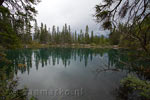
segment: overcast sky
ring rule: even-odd
[[[93,30],[97,34],[102,34],[106,33],[100,30],[100,26],[95,22],[93,17],[92,14],[94,14],[95,10],[94,8],[96,4],[99,4],[101,0],[42,0],[42,2],[38,4],[39,5],[35,8],[38,10],[37,20],[40,26],[41,21],[42,22],[48,26],[46,27],[50,27],[50,28],[54,25],[59,26],[60,28],[60,30],[65,23],[72,26],[71,27],[72,31],[73,31],[77,30],[79,33],[80,29],[81,29],[85,30],[85,26],[88,25],[89,25],[90,31]]]

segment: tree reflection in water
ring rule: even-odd
[[[150,65],[150,62],[140,61],[136,62],[135,56],[129,56],[130,52],[132,54],[137,52],[131,50],[127,50],[103,49],[96,49],[76,48],[45,48],[41,49],[28,49],[10,50],[6,51],[7,57],[8,59],[12,61],[12,64],[5,70],[6,74],[13,74],[10,76],[15,77],[14,72],[16,75],[21,72],[22,74],[27,72],[29,75],[25,76],[29,78],[31,74],[36,74],[31,72],[37,71],[36,75],[41,74],[39,69],[43,68],[46,69],[46,67],[53,67],[52,69],[48,68],[48,71],[44,70],[43,74],[47,76],[51,76],[51,77],[48,82],[51,82],[51,78],[58,78],[57,82],[60,83],[58,86],[62,85],[63,86],[61,83],[65,83],[65,85],[68,84],[75,83],[75,80],[70,81],[73,77],[70,75],[77,76],[75,77],[77,80],[79,74],[80,79],[77,85],[78,86],[79,84],[80,87],[80,82],[85,82],[86,78],[90,77],[89,82],[93,81],[97,82],[97,80],[100,80],[101,85],[99,89],[98,90],[96,86],[97,91],[101,90],[102,87],[107,87],[107,84],[111,85],[112,83],[110,82],[116,82],[120,79],[119,75],[122,75],[121,78],[128,74],[129,73],[136,74],[140,77],[146,76],[147,79],[148,77],[148,70],[143,69]],[[37,83],[37,79],[42,81],[42,82],[38,81],[40,85],[36,87],[44,86],[40,84],[45,81],[43,81],[42,78],[40,79],[37,77],[32,76],[34,80],[35,83],[35,79]],[[71,72],[67,72],[66,68],[73,68],[71,67],[76,67],[71,70],[68,70]],[[31,83],[27,80],[28,81],[23,81],[29,83],[28,85],[32,87],[32,81]],[[116,89],[116,84],[112,84],[113,89]],[[85,77],[83,78],[80,77],[84,72]],[[70,73],[70,74],[65,75],[63,71]],[[57,69],[57,67],[62,67],[63,70],[62,72],[61,68]],[[63,79],[70,79],[65,82],[64,81]],[[99,94],[94,88],[94,92]],[[91,88],[92,90],[93,88],[93,84]],[[85,69],[80,69],[82,67]],[[55,76],[55,71],[57,72]],[[104,79],[105,81],[101,83]],[[108,92],[109,90],[111,88],[108,88]],[[34,67],[34,71],[32,70]],[[51,85],[55,85],[55,83],[53,84]],[[145,73],[142,72],[144,71]],[[84,86],[83,84],[82,87]],[[116,77],[116,81],[115,80]]]
[[[32,68],[34,62],[35,64],[37,71],[40,63],[43,67],[50,65],[52,65],[54,66],[59,64],[61,60],[61,63],[62,61],[64,67],[69,67],[71,60],[75,60],[73,61],[79,60],[80,62],[84,61],[85,65],[86,68],[88,64],[88,60],[92,61],[94,57],[98,56],[101,58],[97,60],[101,62],[101,65],[97,65],[95,64],[94,66],[99,66],[98,68],[96,67],[95,72],[97,74],[104,71],[121,71],[126,70],[129,72],[133,72],[137,69],[133,69],[133,67],[130,67],[123,63],[120,62],[124,62],[131,65],[142,66],[146,66],[149,64],[142,61],[136,62],[137,61],[133,59],[136,57],[130,57],[129,58],[128,53],[132,53],[134,51],[124,50],[106,49],[96,49],[78,48],[44,48],[42,49],[36,49],[38,50],[28,49],[10,50],[9,49],[6,53],[9,60],[12,60],[14,69],[16,74],[17,74],[18,70],[22,72],[20,73],[28,72],[29,75],[30,71],[30,68]],[[21,67],[17,67],[21,64],[23,65]],[[104,57],[105,56],[107,57]]]

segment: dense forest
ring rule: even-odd
[[[30,36],[30,34],[31,30],[28,30],[32,27],[30,22],[35,20],[35,16],[37,13],[34,6],[38,4],[41,1],[39,0],[0,0],[0,100],[25,100],[27,99],[27,95],[26,93],[27,89],[26,88],[20,89],[16,89],[18,83],[17,79],[14,79],[14,71],[12,67],[8,67],[7,64],[8,66],[11,62],[7,59],[3,49],[6,48],[17,48],[21,47],[22,43],[21,39],[25,37],[28,39],[32,38]],[[10,72],[8,76],[6,71],[8,69],[12,71]],[[25,35],[23,30],[25,30]],[[30,99],[33,100],[33,98]]]
[[[46,44],[66,44],[64,43],[70,44],[74,44],[72,43],[77,44],[77,43],[82,44],[93,44],[91,43],[98,44],[104,44],[108,43],[108,39],[103,36],[104,35],[100,36],[94,35],[94,31],[91,31],[89,34],[89,29],[88,24],[85,29],[85,34],[81,28],[80,33],[77,33],[77,31],[73,32],[71,31],[71,27],[66,24],[63,26],[62,31],[60,31],[59,27],[54,26],[52,27],[52,31],[50,31],[50,27],[48,30],[47,27],[47,26],[42,23],[40,27],[37,26],[37,22],[35,20],[34,32],[34,36],[32,41],[35,41],[39,43]]]
[[[31,0],[27,2],[23,0],[19,1],[7,1],[1,0],[0,11],[0,45],[6,48],[14,48],[21,47],[21,45],[28,44],[32,44],[32,42],[36,42],[42,44],[66,44],[64,43],[71,44],[86,44],[107,45],[118,45],[121,47],[130,47],[136,49],[140,49],[141,47],[144,51],[149,52],[150,44],[150,19],[148,11],[149,7],[148,8],[149,2],[144,8],[143,13],[140,13],[140,15],[134,16],[129,16],[127,21],[121,22],[123,21],[117,20],[119,19],[114,16],[118,16],[123,19],[123,18],[127,19],[126,16],[127,13],[132,13],[133,9],[129,8],[127,8],[129,1],[127,2],[120,1],[114,10],[110,10],[106,8],[113,3],[108,1],[103,1],[107,4],[105,5],[98,5],[94,8],[96,8],[96,12],[95,17],[98,23],[104,22],[103,23],[103,28],[106,29],[110,30],[110,33],[108,37],[107,37],[103,35],[94,35],[94,31],[89,32],[89,28],[87,24],[84,30],[82,28],[78,34],[77,31],[73,32],[71,30],[71,26],[66,24],[63,27],[61,31],[59,27],[55,26],[54,25],[51,29],[46,27],[46,25],[42,23],[39,27],[38,25],[35,16],[37,13],[36,9],[35,9],[34,5],[36,5],[41,1],[37,0]],[[118,7],[121,2],[125,5],[121,7],[128,9],[123,12],[122,14],[121,10],[117,13],[113,13],[116,11],[115,10],[120,9]],[[143,8],[142,3],[145,3],[141,0],[141,5],[138,6],[142,8]],[[137,21],[133,19],[137,17]],[[137,11],[138,13],[138,9],[134,8]],[[34,22],[34,25],[30,24]],[[134,6],[136,5],[132,5],[130,6]]]
[[[42,44],[62,44],[66,43],[70,44],[74,43],[85,44],[93,44],[91,43],[98,44],[108,44],[108,39],[103,36],[104,35],[100,36],[94,35],[94,31],[89,32],[89,28],[87,24],[85,31],[85,34],[81,28],[80,33],[77,33],[77,31],[73,32],[71,31],[71,27],[66,24],[63,27],[62,31],[59,30],[59,27],[53,26],[51,32],[49,27],[48,29],[47,26],[42,23],[40,27],[38,25],[36,19],[35,19],[30,15],[21,13],[20,11],[16,12],[19,14],[12,16],[10,10],[5,7],[1,6],[0,11],[1,9],[1,16],[0,27],[1,25],[0,31],[0,35],[1,35],[0,39],[0,43],[3,47],[10,48],[15,48],[20,46],[23,44],[31,44],[32,42],[36,42]],[[36,13],[37,12],[33,9],[28,9],[30,10],[34,13]],[[35,22],[35,25],[31,25],[31,22]],[[30,31],[33,30],[34,28],[34,31]],[[14,17],[15,16],[17,17]]]
[[[149,55],[150,55],[150,11],[149,13],[150,6],[149,8],[150,3],[149,0],[126,0],[128,1],[121,0],[117,1],[109,0],[104,0],[104,3],[95,6],[96,11],[94,16],[95,16],[97,22],[101,24],[104,30],[107,29],[111,31],[110,35],[109,39],[110,37],[111,44],[119,44],[120,46],[133,47],[131,48],[141,49]]]
[[[34,21],[35,19],[35,15],[37,14],[37,10],[36,12],[34,5],[38,4],[41,1],[37,0],[22,0],[18,1],[14,0],[8,1],[4,0],[0,0],[0,43],[3,47],[10,48],[16,48],[21,46],[21,40],[25,38],[28,40],[31,39],[30,32],[31,34],[31,30],[30,30],[32,26],[31,25],[31,21]]]
[[[19,1],[4,1],[1,3],[0,10],[0,45],[6,48],[16,48],[20,47],[25,44],[32,44],[32,42],[36,42],[42,44],[66,44],[64,43],[70,44],[74,43],[85,44],[108,44],[108,39],[103,36],[104,35],[100,36],[94,35],[94,33],[93,31],[89,32],[89,28],[87,24],[85,31],[84,33],[83,30],[80,30],[80,33],[77,33],[77,31],[73,32],[71,31],[71,27],[66,24],[63,27],[61,31],[60,31],[59,27],[54,26],[52,27],[52,31],[50,31],[50,27],[48,30],[47,26],[42,23],[41,22],[41,26],[39,27],[35,18],[35,16],[37,13],[34,6],[35,5],[39,3],[39,1],[33,0],[27,2],[27,3],[23,0]],[[16,12],[15,13],[11,11],[13,10]],[[32,23],[35,23],[35,25],[30,24]],[[12,6],[12,10],[11,8]]]

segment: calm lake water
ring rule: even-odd
[[[38,100],[116,100],[116,94],[115,92],[119,85],[121,79],[127,76],[128,73],[130,72],[124,64],[120,63],[121,61],[128,62],[130,61],[127,55],[130,52],[126,50],[103,49],[86,49],[60,48],[47,48],[43,49],[35,49],[37,50],[29,49],[10,50],[6,51],[8,59],[12,60],[15,77],[19,77],[19,88],[25,87],[29,88],[29,95],[32,95],[38,98]],[[24,64],[24,66],[17,66],[20,64]]]

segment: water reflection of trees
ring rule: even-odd
[[[14,50],[8,50],[7,53],[7,58],[11,60],[12,60],[14,69],[17,75],[17,71],[19,70],[23,73],[27,71],[28,73],[30,72],[30,68],[32,68],[33,64],[35,64],[37,71],[40,64],[41,64],[42,67],[52,64],[51,65],[55,66],[61,62],[66,67],[70,65],[72,59],[73,60],[75,61],[78,60],[81,62],[84,61],[86,67],[88,63],[88,60],[90,60],[92,61],[95,56],[98,56],[103,57],[105,53],[106,54],[108,58],[108,64],[106,64],[108,68],[112,66],[113,65],[115,65],[115,68],[122,69],[122,70],[127,68],[128,69],[125,64],[118,62],[121,61],[129,63],[130,61],[128,55],[127,57],[128,51],[126,50],[122,50],[104,49],[95,49],[75,48],[77,49],[69,48],[46,48],[42,49],[34,50],[30,49]],[[18,64],[23,64],[27,66],[18,67]],[[141,63],[137,63],[135,64],[139,64]]]

